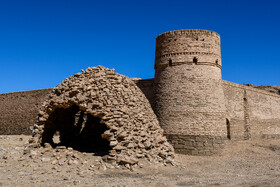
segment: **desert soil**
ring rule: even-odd
[[[101,162],[101,157],[81,153],[73,156],[77,157],[79,162],[60,163],[62,164],[53,163],[51,155],[56,152],[54,150],[46,151],[38,150],[35,155],[35,159],[29,158],[34,155],[23,154],[23,150],[30,136],[18,135],[9,136],[3,135],[0,138],[0,186],[59,186],[61,187],[68,186],[144,186],[148,187],[153,186],[163,187],[168,186],[245,186],[247,187],[280,186],[280,149],[279,140],[271,140],[229,141],[226,148],[222,154],[214,156],[189,156],[176,154],[175,162],[174,166],[165,166],[161,164],[151,164],[145,163],[139,164],[142,168],[138,167],[129,169],[119,168],[110,168]]]

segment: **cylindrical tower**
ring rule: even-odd
[[[221,62],[220,37],[216,32],[204,30],[177,30],[161,34],[156,39],[155,76],[155,92],[154,109],[163,128],[168,138],[178,153],[197,155],[209,155],[219,152],[224,145],[224,139],[226,135],[225,103],[221,75]]]

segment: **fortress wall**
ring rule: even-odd
[[[52,89],[41,89],[39,90],[25,91],[9,93],[0,94],[0,134],[32,134],[28,126],[34,125],[39,108],[42,104],[46,96]]]
[[[47,95],[53,88],[48,89],[42,89],[36,90],[15,92],[9,93],[0,94],[0,134],[31,134],[31,131],[29,130],[29,126],[34,125],[38,111],[41,106]],[[145,95],[152,105],[153,95],[153,79],[140,79],[132,79]]]
[[[230,135],[232,140],[242,140],[250,137],[253,138],[280,138],[280,96],[269,92],[226,81],[223,81],[223,85],[225,97],[226,110],[226,117],[230,123]],[[0,134],[30,134],[29,127],[34,124],[39,107],[41,106],[46,96],[52,89],[40,89],[42,90],[37,90],[0,94]],[[152,105],[153,102],[153,79],[132,79],[146,96]],[[245,97],[247,101],[243,101]]]
[[[226,117],[229,121],[230,127],[230,138],[233,140],[239,140],[244,139],[244,124],[245,126],[244,117],[244,88],[236,84],[225,81],[223,81],[224,93],[225,97],[226,109]]]
[[[249,109],[249,120],[251,137],[254,138],[280,138],[280,96],[275,94],[273,96],[269,94],[264,94],[260,92],[256,92],[251,89],[246,89],[248,99]]]
[[[153,83],[154,79],[146,79],[132,78],[132,79],[134,82],[140,89],[144,94],[149,101],[152,106],[153,104],[154,92]]]
[[[226,115],[230,122],[230,132],[232,140],[238,140],[252,138],[280,138],[280,96],[269,92],[257,89],[242,85],[240,85],[226,81],[223,81],[225,97],[226,101],[227,115]]]

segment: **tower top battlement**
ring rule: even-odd
[[[165,37],[177,35],[193,35],[198,34],[202,35],[203,34],[208,35],[212,35],[218,37],[216,38],[220,38],[220,35],[214,31],[198,29],[181,29],[183,30],[178,30],[168,31],[161,34],[156,37],[156,39],[161,39],[159,38]]]
[[[215,66],[221,68],[222,66],[221,61],[220,38],[219,34],[213,31],[191,29],[193,30],[180,30],[170,31],[160,34],[156,39],[156,48],[155,65],[155,69],[161,69],[170,66],[174,66],[183,64],[196,65],[204,65]]]

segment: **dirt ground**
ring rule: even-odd
[[[30,158],[30,155],[23,155],[24,146],[30,137],[22,135],[5,136],[3,134],[0,138],[0,186],[61,186],[120,186],[156,186],[160,187],[179,186],[245,186],[247,187],[280,186],[280,140],[236,141],[229,141],[225,150],[221,155],[213,156],[190,156],[177,154],[175,160],[175,166],[165,166],[161,164],[154,164],[142,163],[141,168],[127,169],[106,167],[101,161],[101,157],[84,154],[76,155],[76,157],[84,161],[56,164],[48,157],[44,156],[54,152],[38,152],[39,156],[41,160]]]

